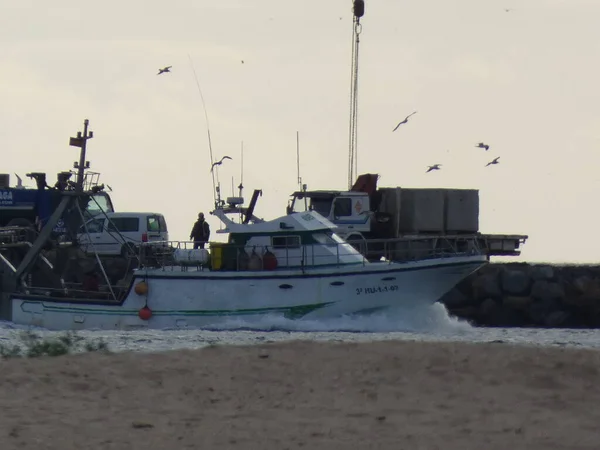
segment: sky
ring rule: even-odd
[[[230,195],[242,176],[241,149],[243,141],[243,192],[248,201],[254,189],[263,189],[255,214],[268,220],[284,214],[289,195],[297,188],[296,136],[299,132],[301,177],[310,189],[345,189],[348,184],[348,138],[352,28],[352,0],[285,2],[278,0],[163,1],[141,0],[91,2],[24,0],[4,0],[0,5],[0,144],[4,173],[21,175],[33,171],[48,172],[50,180],[78,159],[78,148],[68,146],[68,138],[81,130],[86,117],[95,136],[87,145],[92,170],[100,172],[118,211],[155,211],[165,214],[171,239],[186,240],[198,212],[205,212],[215,237],[220,222],[208,213],[214,205],[207,126],[214,158],[230,155],[218,171],[224,196]],[[600,191],[600,29],[597,25],[600,3],[596,0],[419,0],[365,0],[360,47],[358,99],[358,173],[378,173],[380,186],[464,188],[479,189],[481,233],[529,235],[520,257],[498,259],[509,261],[589,263],[600,259],[598,195]],[[409,122],[392,132],[397,123],[416,109]],[[424,173],[428,165],[442,163],[441,171]],[[171,73],[157,76],[158,68],[171,65]],[[491,146],[487,152],[474,146],[482,140]],[[499,155],[499,165],[483,167]]]

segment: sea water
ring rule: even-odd
[[[400,309],[366,316],[359,316],[325,320],[290,320],[280,316],[263,316],[256,318],[233,318],[206,326],[201,329],[173,329],[124,331],[86,330],[76,332],[80,336],[90,339],[103,339],[112,351],[133,351],[150,352],[177,349],[193,349],[215,344],[247,345],[292,340],[305,340],[351,342],[361,342],[389,340],[436,341],[497,342],[531,345],[600,348],[600,330],[570,329],[494,328],[480,328],[471,326],[468,322],[450,316],[442,304],[436,304],[406,311]],[[54,336],[62,332],[20,326],[9,322],[0,322],[0,344],[7,345],[19,344],[23,330],[30,330],[41,336]]]

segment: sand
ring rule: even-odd
[[[596,449],[600,447],[600,351],[577,349],[519,347],[503,344],[425,343],[397,342],[357,343],[292,342],[243,347],[216,347],[151,354],[129,353],[75,355],[51,358],[0,361],[0,448],[7,449],[161,449],[448,449]]]

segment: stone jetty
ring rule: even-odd
[[[600,265],[565,265],[561,266],[523,263],[491,263],[464,280],[440,300],[452,315],[467,320],[475,326],[571,328],[600,328]]]

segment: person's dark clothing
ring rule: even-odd
[[[200,248],[204,248],[205,243],[208,242],[210,234],[210,228],[208,223],[203,219],[198,219],[195,223],[190,234],[190,240],[194,240],[194,249]]]

